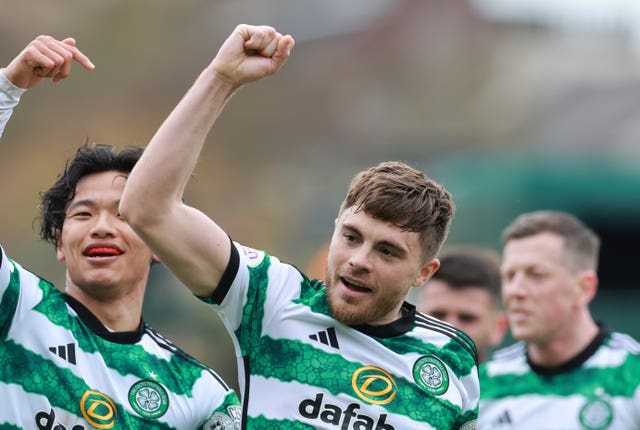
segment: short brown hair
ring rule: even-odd
[[[420,233],[424,261],[436,256],[446,238],[456,209],[449,192],[442,186],[426,177],[422,172],[402,162],[392,161],[381,163],[357,174],[352,180],[346,196],[340,207],[340,215],[346,208],[353,208],[355,212],[362,211],[376,219],[391,223],[406,231],[416,232]]]
[[[597,270],[600,245],[600,239],[593,231],[573,215],[565,212],[548,210],[543,210],[526,213],[519,216],[503,231],[502,238],[504,245],[510,240],[524,238],[546,232],[555,234],[563,238],[569,261],[575,265],[574,269],[586,269]]]

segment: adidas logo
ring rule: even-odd
[[[323,344],[328,345],[336,349],[339,349],[339,346],[335,330],[333,327],[331,327],[324,330],[320,331],[314,334],[309,335],[309,338],[315,341],[317,341]]]
[[[49,347],[49,351],[55,354],[64,360],[74,365],[76,364],[75,345],[74,343],[68,343],[70,344]]]
[[[510,414],[508,410],[503,411],[505,412],[495,419],[494,424],[495,425],[512,424],[512,420]]]

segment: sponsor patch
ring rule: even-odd
[[[365,366],[356,370],[352,377],[352,387],[359,398],[369,403],[374,404],[382,405],[390,403],[395,397],[397,393],[397,386],[392,376],[387,371],[375,366]]]
[[[117,416],[117,412],[114,401],[101,392],[93,390],[87,390],[81,398],[80,403],[81,412],[87,423],[97,429],[110,429],[114,427]]]
[[[250,267],[256,267],[260,265],[264,259],[265,255],[264,251],[260,251],[250,248],[246,247],[242,247],[244,253],[247,258],[247,265]]]

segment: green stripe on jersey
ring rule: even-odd
[[[20,386],[27,392],[43,395],[50,399],[52,405],[71,411],[81,416],[79,409],[70,410],[68,406],[77,405],[76,399],[80,398],[85,391],[89,389],[82,379],[75,377],[69,369],[58,367],[51,361],[26,349],[12,340],[7,340],[5,351],[2,358],[3,364],[0,368],[0,381],[10,384],[16,384]]]
[[[33,393],[47,397],[51,405],[74,414],[79,417],[83,417],[78,400],[86,391],[91,389],[82,379],[75,376],[70,370],[58,367],[52,362],[26,349],[10,340],[7,343],[6,353],[2,357],[3,364],[0,368],[0,381],[9,384],[16,384],[20,386],[27,392]],[[115,403],[117,416],[124,417],[130,429],[171,429],[174,427],[156,421],[152,423],[148,420],[127,414],[122,405]]]
[[[316,427],[290,420],[278,419],[268,419],[261,415],[257,417],[249,417],[246,424],[246,430],[282,429],[293,430],[312,430]]]
[[[260,375],[266,378],[275,378],[284,383],[296,381],[302,384],[314,386],[320,390],[327,391],[335,395],[345,394],[353,397],[352,376],[358,369],[369,364],[344,359],[342,355],[327,353],[297,340],[275,339],[265,336],[257,350],[253,352],[252,374]],[[436,428],[442,428],[441,421],[448,422],[451,409],[459,410],[459,407],[440,398],[429,398],[425,400],[425,394],[415,382],[393,375],[397,385],[397,397],[403,401],[390,403],[384,407],[389,413],[406,416],[410,416],[419,421],[428,422]],[[422,400],[415,403],[410,399]]]
[[[194,384],[200,377],[204,367],[190,366],[181,366],[177,363],[181,360],[175,354],[171,354],[170,363],[175,361],[176,365],[171,368],[166,368],[167,360],[149,353],[140,345],[124,345],[111,342],[97,336],[76,317],[68,313],[64,300],[43,300],[33,309],[43,314],[53,324],[71,332],[79,347],[84,353],[101,355],[106,363],[110,363],[110,369],[121,375],[144,375],[154,371],[159,376],[159,380],[176,382],[168,387],[174,393],[191,397]],[[44,294],[62,294],[50,284],[41,280],[39,286]],[[175,378],[175,373],[179,369],[181,378]]]
[[[524,374],[510,374],[496,375],[490,378],[486,375],[486,368],[481,367],[481,380],[490,382],[482,385],[481,399],[490,399],[523,395],[529,395],[533,393],[540,395],[555,395],[564,397],[577,394],[589,397],[600,388],[612,396],[632,397],[639,386],[632,384],[620,384],[620,373],[629,374],[629,380],[640,381],[640,369],[637,365],[637,358],[634,359],[632,355],[628,355],[623,363],[614,367],[582,367],[576,371],[560,374],[547,378],[538,375],[530,371]],[[503,387],[509,387],[508,391]]]
[[[326,288],[325,284],[318,280],[311,281],[304,278],[301,284],[301,290],[300,299],[294,301],[294,303],[299,303],[307,306],[315,313],[333,317],[329,306],[326,294],[318,294],[319,291]]]
[[[261,264],[257,267],[250,270],[250,283],[253,287],[247,297],[247,302],[244,306],[242,312],[242,319],[239,327],[235,332],[235,337],[239,339],[242,356],[249,355],[255,347],[249,340],[259,339],[262,329],[262,323],[264,316],[264,304],[266,300],[268,279],[267,271],[270,266],[269,256],[265,255],[267,260],[266,264]]]
[[[16,310],[19,297],[19,273],[16,269],[13,261],[9,260],[8,262],[9,266],[13,268],[10,275],[9,283],[0,300],[0,315],[2,315],[2,324],[0,327],[0,339],[6,339],[10,327],[13,319],[3,320],[8,315],[14,316]]]
[[[455,340],[450,340],[445,346],[441,348],[431,343],[426,343],[414,337],[407,335],[403,335],[392,338],[379,338],[372,336],[371,337],[389,349],[401,354],[414,353],[419,350],[423,356],[431,354],[441,358],[448,364],[453,372],[459,377],[471,374],[475,367],[475,363],[473,359],[466,349]]]

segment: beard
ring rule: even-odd
[[[404,296],[400,297],[387,297],[383,298],[378,296],[371,298],[357,299],[347,296],[343,296],[333,287],[333,283],[331,279],[327,277],[326,283],[328,304],[333,317],[340,322],[346,325],[353,326],[369,324],[376,325],[376,321],[383,319],[392,313],[404,300]]]

